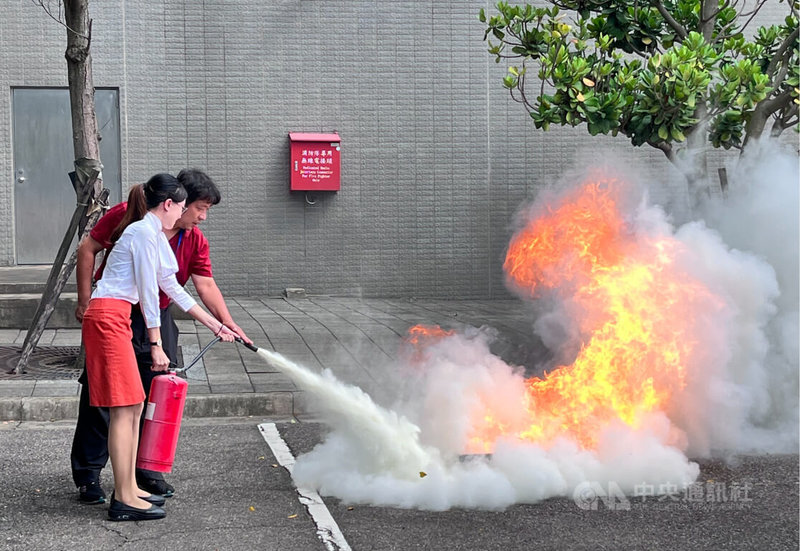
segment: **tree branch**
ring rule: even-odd
[[[783,59],[785,54],[794,41],[798,40],[798,33],[799,29],[795,28],[791,34],[787,36],[787,37],[779,47],[769,64],[766,73],[770,78],[771,83],[779,62]]]
[[[761,9],[766,2],[766,0],[759,0],[755,7],[754,7],[752,11],[746,12],[743,10],[739,13],[739,17],[745,17],[750,16],[750,19]]]
[[[710,42],[714,31],[716,14],[716,0],[701,0],[700,10],[699,31],[703,36],[706,42]]]
[[[723,9],[728,8],[730,4],[731,3],[727,0],[721,4],[713,13],[708,14],[709,19],[710,18],[715,18],[721,13]],[[763,0],[761,1],[765,1],[767,0]]]
[[[797,104],[791,104],[786,108],[785,108],[779,117],[777,117],[775,122],[772,127],[770,134],[771,137],[777,137],[786,129],[798,124],[798,108]]]
[[[777,111],[791,104],[791,90],[788,89],[773,98],[763,101],[756,109],[762,109],[766,116],[771,115]]]
[[[777,111],[791,105],[792,98],[791,95],[792,91],[788,89],[773,98],[761,101],[752,112],[749,120],[746,125],[746,136],[744,142],[744,146],[752,139],[758,140],[763,133],[768,118]]]
[[[33,4],[42,8],[45,13],[56,22],[63,26],[69,31],[88,40],[88,36],[83,35],[66,24],[66,23],[62,18],[61,8],[62,4],[61,0],[57,1],[58,9],[58,16],[54,16],[50,7],[49,0],[45,6],[45,0],[32,0]]]
[[[660,0],[655,0],[653,4],[667,23],[676,33],[682,40],[687,39],[688,33],[685,28],[678,23],[666,9],[663,4]]]
[[[675,164],[677,160],[674,150],[670,144],[666,142],[657,142],[647,141],[648,145],[660,150],[663,152],[669,161]]]

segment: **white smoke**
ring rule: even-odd
[[[490,456],[462,456],[475,423],[474,412],[489,410],[508,427],[516,427],[527,419],[525,377],[521,370],[502,361],[488,350],[491,331],[467,331],[445,338],[428,348],[420,365],[397,367],[408,376],[403,386],[411,391],[389,411],[374,405],[364,395],[342,407],[335,395],[320,401],[332,414],[326,420],[332,429],[320,445],[298,458],[293,475],[297,483],[349,502],[440,510],[452,507],[500,509],[519,502],[534,502],[554,496],[569,496],[582,482],[614,483],[629,495],[644,485],[660,493],[681,488],[695,480],[700,471],[693,458],[748,452],[797,451],[798,439],[798,169],[797,155],[762,151],[731,173],[731,186],[727,198],[711,200],[704,207],[704,219],[673,228],[663,210],[642,200],[626,216],[634,234],[669,237],[681,244],[677,265],[690,279],[704,283],[713,296],[687,312],[698,344],[687,368],[687,386],[676,395],[665,412],[649,414],[636,430],[620,422],[609,425],[597,438],[597,448],[588,451],[566,437],[545,447],[511,438],[498,439]],[[551,302],[533,326],[544,343],[563,355],[563,346],[573,347],[579,338],[568,316],[574,313],[569,302]]]
[[[800,171],[797,154],[774,141],[763,141],[752,146],[736,167],[728,167],[731,180],[727,198],[709,200],[704,207],[704,217],[710,227],[716,229],[726,245],[733,248],[732,256],[742,259],[743,275],[717,273],[727,292],[734,295],[734,302],[741,310],[732,345],[731,382],[745,400],[746,419],[742,423],[737,445],[733,446],[728,438],[711,443],[722,448],[731,447],[738,451],[797,452],[800,381],[798,366],[800,275],[798,256],[800,249],[800,192]],[[725,415],[724,409],[717,412],[721,418]],[[725,421],[719,418],[717,425],[724,425]],[[737,269],[736,265],[729,264],[729,270]]]
[[[379,448],[361,430],[353,430],[374,407],[363,409],[353,402],[345,417],[339,407],[335,418],[326,420],[333,429],[321,444],[297,459],[292,476],[297,484],[317,489],[321,495],[334,496],[350,503],[442,510],[454,507],[501,509],[516,503],[531,503],[555,496],[571,495],[578,485],[588,480],[605,485],[612,482],[631,495],[638,485],[682,487],[697,478],[699,469],[676,448],[663,442],[670,440],[669,421],[662,415],[652,415],[637,432],[621,424],[610,426],[600,437],[597,451],[587,451],[568,439],[560,440],[547,448],[511,439],[500,439],[490,456],[460,456],[466,446],[471,424],[470,416],[477,401],[488,398],[498,417],[525,419],[524,412],[520,410],[525,391],[523,374],[491,354],[484,333],[476,332],[471,335],[454,335],[429,348],[425,374],[420,378],[419,401],[406,404],[406,415],[420,427],[420,440],[428,455],[425,462],[407,462],[385,466],[384,470],[364,469],[364,453],[396,458],[401,454],[393,447],[419,447],[399,434],[395,440],[383,437]]]

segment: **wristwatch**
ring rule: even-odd
[[[160,337],[157,341],[153,342],[151,340],[150,345],[152,347],[156,346],[161,347],[162,345],[162,340]]]

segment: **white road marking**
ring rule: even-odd
[[[314,490],[301,487],[296,487],[300,502],[306,507],[317,527],[317,535],[329,551],[351,551],[351,547],[349,546],[335,521],[318,493]],[[285,442],[280,435],[275,423],[263,423],[258,425],[261,434],[279,463],[292,475],[295,459]]]

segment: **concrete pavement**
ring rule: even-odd
[[[409,328],[417,324],[435,324],[447,329],[488,326],[496,329],[498,337],[491,350],[508,362],[532,367],[541,350],[530,335],[530,322],[522,304],[513,300],[475,300],[453,301],[402,299],[365,299],[334,297],[311,297],[304,299],[229,297],[227,301],[233,317],[257,346],[275,351],[314,370],[330,369],[343,381],[369,389],[381,386],[380,368],[389,365],[397,356]],[[217,342],[186,375],[189,388],[185,417],[274,416],[315,417],[313,402],[286,377],[244,346]],[[0,329],[0,349],[5,351],[5,362],[0,373],[0,420],[50,421],[76,418],[79,390],[77,371],[38,369],[22,376],[5,373],[14,367],[25,336],[24,329]],[[207,329],[191,320],[178,320],[183,361],[190,362],[213,337]],[[39,343],[40,351],[55,350],[49,347],[74,347],[61,350],[62,354],[72,353],[80,344],[80,329],[47,329]]]
[[[244,347],[218,342],[187,375],[190,385],[179,451],[170,479],[179,491],[168,503],[168,518],[154,523],[108,523],[106,506],[78,505],[67,462],[77,408],[77,372],[32,370],[24,376],[0,374],[0,461],[4,466],[4,488],[0,492],[0,549],[165,549],[177,546],[190,549],[250,549],[301,550],[326,548],[317,536],[319,529],[298,497],[291,478],[258,433],[257,424],[267,417],[275,422],[295,457],[318,444],[328,429],[315,422],[314,402],[285,377]],[[453,509],[442,513],[352,504],[328,497],[324,501],[352,549],[559,549],[797,549],[798,455],[735,457],[728,462],[702,460],[699,483],[727,487],[749,485],[747,502],[678,500],[630,498],[630,510],[612,510],[600,504],[596,510],[585,510],[569,497],[510,507],[503,511]],[[339,378],[374,392],[398,355],[408,328],[418,323],[437,324],[446,329],[489,326],[498,332],[492,351],[510,363],[526,366],[529,375],[542,349],[529,336],[530,319],[519,301],[450,301],[313,297],[306,299],[228,298],[233,316],[258,346],[276,351],[315,370],[330,368]],[[213,336],[203,327],[182,319],[180,344],[185,361],[190,361]],[[75,347],[80,341],[76,330],[61,329],[47,332],[42,346]],[[19,330],[0,331],[0,341],[19,347],[25,335]],[[111,469],[106,468],[101,481],[108,492],[111,486]]]
[[[318,536],[320,528],[295,489],[292,479],[259,433],[261,419],[209,418],[187,420],[183,425],[174,470],[168,477],[178,490],[166,504],[167,518],[155,522],[115,523],[107,521],[107,505],[81,505],[69,474],[68,458],[73,429],[71,421],[0,423],[0,459],[4,476],[0,494],[0,550],[158,550],[175,549],[308,551],[347,548],[325,546]],[[750,489],[746,499],[708,499],[709,493],[691,499],[679,493],[672,500],[661,496],[628,498],[629,508],[611,508],[600,502],[596,508],[580,507],[572,497],[554,498],[534,504],[517,504],[499,512],[456,508],[444,512],[373,506],[324,497],[324,502],[351,550],[385,551],[478,549],[487,551],[530,550],[650,550],[655,551],[725,549],[730,550],[798,550],[798,456],[786,456],[737,456],[729,462],[702,460],[699,482],[725,488],[747,484]],[[294,456],[308,451],[318,443],[327,429],[317,423],[273,422]],[[111,468],[105,468],[100,481],[108,493],[112,487]]]

